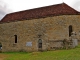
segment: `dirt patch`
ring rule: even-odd
[[[0,53],[0,60],[3,60],[8,57],[7,55]]]

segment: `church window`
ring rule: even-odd
[[[71,24],[69,27],[69,38],[71,36],[73,29]]]
[[[17,35],[13,35],[15,36],[15,43],[17,43]]]

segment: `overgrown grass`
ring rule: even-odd
[[[50,51],[40,52],[34,52],[30,53],[22,52],[12,52],[0,53],[0,55],[2,55],[5,57],[4,60],[80,60],[80,46],[76,47],[75,49],[63,50]],[[5,55],[6,56],[4,56],[4,55]]]

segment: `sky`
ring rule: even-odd
[[[65,3],[76,10],[80,12],[80,0],[0,0],[0,20],[7,14],[19,11],[26,10],[30,9],[37,8],[45,6],[53,5],[63,3],[64,2]]]

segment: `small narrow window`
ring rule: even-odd
[[[69,27],[69,38],[71,36],[73,29],[71,24]]]
[[[17,35],[13,35],[15,36],[15,43],[17,43]]]

